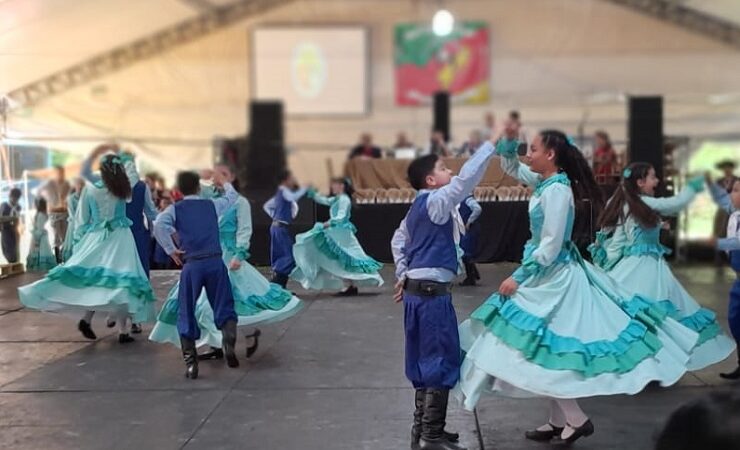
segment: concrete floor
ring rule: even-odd
[[[358,298],[344,299],[296,290],[306,302],[306,309],[288,321],[262,327],[263,337],[259,352],[235,371],[215,362],[202,363],[200,380],[184,380],[179,351],[171,346],[149,343],[142,334],[136,343],[121,347],[100,316],[92,324],[99,338],[95,343],[84,339],[77,332],[75,322],[67,318],[25,310],[18,304],[16,287],[35,280],[35,276],[25,275],[0,281],[0,448],[45,450],[64,449],[407,449],[413,394],[403,374],[402,307],[390,301],[390,286],[366,291]],[[580,449],[648,449],[663,420],[678,405],[712,391],[739,389],[716,375],[734,366],[734,357],[720,364],[685,376],[678,385],[667,389],[649,389],[638,395],[586,399],[582,404],[595,423],[596,434],[576,445]],[[517,449],[541,449],[549,446],[525,441],[522,432],[547,420],[544,400],[517,400],[488,397],[478,405],[478,425],[473,414],[452,407],[449,428],[461,432],[463,442],[473,449]],[[703,304],[716,310],[725,325],[727,293],[732,279],[729,272],[718,275],[713,268],[681,267],[676,271],[689,291]],[[482,266],[483,286],[455,290],[455,303],[461,320],[480,304],[516,266],[509,264]],[[153,282],[161,300],[178,275],[172,272],[154,273]],[[391,280],[391,269],[385,268],[385,280]]]

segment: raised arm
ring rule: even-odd
[[[729,214],[733,213],[735,210],[731,202],[730,196],[727,191],[715,183],[711,182],[713,183],[708,183],[709,188],[709,192],[712,198],[719,208],[725,211]]]
[[[299,189],[295,191],[292,191],[286,188],[281,187],[281,191],[284,199],[290,202],[296,202],[306,194],[308,188],[304,187]]]
[[[308,190],[306,195],[315,202],[326,206],[330,206],[337,200],[338,196],[327,197],[313,190]]]
[[[223,215],[237,200],[239,198],[239,194],[237,192],[233,187],[231,183],[224,183],[223,186],[225,190],[224,196],[216,198],[210,199],[214,204],[216,212],[219,217]]]
[[[458,175],[453,177],[449,184],[433,191],[429,195],[427,199],[427,209],[431,220],[435,223],[439,225],[446,223],[452,212],[466,197],[470,195],[475,187],[480,181],[485,173],[494,153],[494,145],[490,142],[483,143],[472,157],[463,165]]]
[[[667,216],[677,215],[681,211],[687,207],[694,199],[697,193],[701,192],[704,186],[703,179],[695,179],[690,181],[688,186],[676,195],[669,197],[657,198],[646,196],[641,197],[644,202],[652,209],[662,215]]]
[[[535,186],[541,179],[540,175],[530,170],[528,166],[520,162],[517,151],[520,141],[501,138],[496,145],[496,153],[501,156],[500,163],[502,170],[510,176],[529,186]]]

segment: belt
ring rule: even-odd
[[[449,282],[440,282],[429,280],[422,280],[406,279],[404,286],[405,292],[414,295],[426,297],[434,297],[446,295],[451,293],[452,284]]]
[[[289,227],[289,224],[279,221],[275,220],[272,223],[273,226],[284,227]]]
[[[208,259],[218,257],[219,259],[222,255],[222,253],[210,253],[208,254],[198,255],[191,257],[186,257],[185,259],[185,263],[190,262]]]

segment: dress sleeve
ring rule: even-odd
[[[337,196],[337,198],[335,201],[338,207],[335,212],[330,219],[330,225],[334,225],[345,221],[349,219],[351,206],[351,201],[347,195]]]
[[[337,200],[338,196],[329,197],[325,196],[313,191],[309,191],[309,195],[316,203],[321,204],[326,206],[330,206]]]
[[[249,257],[250,240],[252,233],[251,207],[248,200],[242,197],[241,196],[237,202],[237,222],[236,243],[237,249],[235,257],[246,261]]]
[[[684,189],[676,195],[669,197],[656,198],[647,196],[641,196],[642,200],[652,209],[658,213],[665,216],[671,216],[676,215],[690,204],[696,196],[697,192],[690,187]]]
[[[534,172],[526,165],[520,162],[517,151],[519,143],[517,140],[512,140],[500,139],[496,145],[496,153],[501,157],[500,162],[502,170],[510,176],[529,186],[535,186],[541,179],[540,175]]]

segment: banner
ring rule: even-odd
[[[456,24],[453,32],[446,36],[436,36],[428,24],[417,24],[407,23],[395,25],[395,54],[396,104],[409,106],[431,104],[435,91],[449,91],[452,102],[467,104],[480,104],[489,102],[489,85],[490,57],[488,25],[484,22],[464,22]]]

